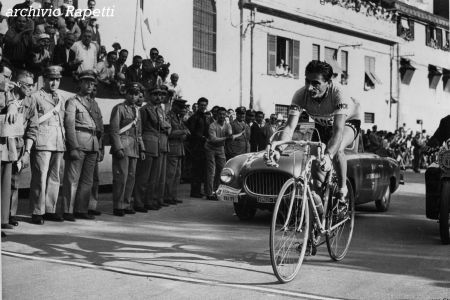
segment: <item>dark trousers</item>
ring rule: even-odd
[[[1,224],[9,224],[10,207],[11,185],[12,162],[1,162],[1,168],[0,172],[1,176],[1,193],[0,191],[1,199]]]
[[[137,162],[137,158],[130,157],[126,156],[122,159],[118,159],[114,155],[112,159],[113,181],[113,209],[124,209],[133,208],[133,204],[131,200],[135,183],[136,166]]]
[[[207,195],[212,195],[214,191],[216,191],[220,182],[220,174],[226,162],[225,155],[223,148],[221,149],[206,149],[206,179],[205,190]]]
[[[182,156],[172,156],[168,155],[167,158],[167,165],[166,182],[165,195],[165,199],[170,200],[177,200],[177,191],[180,184],[182,164],[183,158]]]
[[[192,152],[191,183],[191,194],[197,194],[201,193],[201,185],[205,182],[206,172],[205,160],[206,158],[205,150],[203,149],[196,149],[196,150]],[[205,189],[206,191],[206,186]]]
[[[66,160],[64,176],[63,189],[64,209],[64,213],[87,213],[90,199],[93,182],[93,175],[98,153],[94,152],[80,151],[81,159],[73,160]]]
[[[93,175],[93,182],[92,186],[90,199],[88,207],[89,210],[96,210],[97,208],[98,201],[99,187],[99,171],[98,162],[96,162]]]
[[[146,159],[138,161],[136,169],[136,176],[134,192],[135,207],[142,207],[146,205],[153,205],[162,202],[164,194],[166,161],[167,153],[162,153],[157,157],[151,157],[150,155],[146,155]]]

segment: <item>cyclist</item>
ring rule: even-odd
[[[333,164],[337,173],[338,179],[338,188],[337,196],[339,203],[346,207],[346,203],[345,198],[348,191],[346,185],[347,164],[344,149],[356,139],[360,131],[361,120],[359,103],[347,94],[341,85],[338,85],[332,81],[333,69],[328,63],[314,60],[307,65],[305,72],[305,86],[299,89],[294,95],[292,100],[292,104],[286,126],[280,140],[290,140],[298,122],[300,114],[302,109],[308,113],[310,117],[314,120],[322,141],[326,144],[325,154],[318,164],[320,168],[314,167],[312,175],[314,179],[323,179],[326,172],[330,171]],[[273,151],[271,155],[271,159],[278,160],[282,149]]]

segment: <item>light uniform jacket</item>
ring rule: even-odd
[[[171,125],[171,132],[168,138],[169,144],[169,151],[168,156],[175,156],[180,157],[185,156],[184,141],[187,136],[185,132],[187,128],[182,119],[180,119],[174,111],[170,111],[167,116],[169,121]]]
[[[35,142],[37,137],[38,131],[38,116],[36,108],[36,104],[32,97],[27,97],[20,101],[20,105],[18,109],[18,114],[23,114],[23,118],[24,124],[23,123],[24,131],[24,136],[18,137],[15,138],[15,142],[18,152],[20,152],[24,145],[24,140],[29,139],[33,140]]]
[[[52,94],[50,94],[41,89],[30,96],[36,104],[36,108],[38,113],[38,119],[45,115],[55,107],[55,106],[60,105],[57,111],[54,111],[51,117],[39,124],[38,131],[35,143],[35,150],[58,151],[62,152],[66,150],[65,143],[65,131],[64,127],[65,105],[65,99],[57,92],[58,99],[53,99]]]
[[[77,95],[67,100],[66,105],[66,116],[64,122],[64,124],[66,131],[68,151],[76,149],[84,151],[99,151],[101,147],[101,137],[103,133],[103,124],[101,112],[96,101],[87,97],[81,97]]]
[[[139,158],[139,152],[145,150],[144,144],[142,138],[142,127],[140,114],[137,105],[131,105],[125,102],[119,104],[114,107],[111,114],[110,125],[111,155],[120,150],[123,150],[126,156],[130,157]],[[137,115],[137,122],[129,129],[119,134],[121,128],[123,128],[136,120],[136,113]]]
[[[142,137],[144,144],[145,150],[150,156],[157,157],[162,153],[165,153],[169,151],[168,138],[171,128],[170,123],[166,119],[164,112],[161,107],[149,103],[140,109],[141,114],[142,126]]]
[[[234,156],[250,152],[250,129],[249,125],[245,123],[245,121],[240,122],[237,120],[233,120],[230,125],[231,125],[233,135],[238,134],[244,131],[242,135],[233,140],[227,140],[225,148],[227,155]]]

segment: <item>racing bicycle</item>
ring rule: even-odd
[[[267,148],[266,156],[270,159],[270,151],[282,145],[292,146],[302,153],[300,161],[302,168],[299,176],[293,176],[284,183],[278,195],[273,213],[270,231],[270,255],[272,267],[275,275],[281,283],[286,283],[294,279],[298,273],[306,255],[316,255],[317,247],[326,243],[329,255],[333,260],[338,261],[342,260],[348,251],[352,237],[354,226],[355,202],[354,204],[353,190],[349,181],[347,179],[347,186],[348,190],[346,206],[342,212],[342,204],[338,205],[338,199],[334,196],[338,190],[336,173],[333,169],[327,173],[322,188],[322,205],[317,205],[317,197],[314,201],[312,190],[311,168],[314,161],[321,159],[324,154],[325,143],[302,140],[292,140],[288,141],[272,141]],[[268,159],[267,164],[277,168],[276,161]]]

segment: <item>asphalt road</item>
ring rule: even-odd
[[[288,299],[292,298],[319,299],[341,298],[352,299],[450,299],[450,247],[441,245],[439,240],[438,223],[425,219],[425,210],[423,174],[406,173],[406,183],[393,195],[390,210],[385,213],[377,213],[372,203],[357,208],[355,231],[349,253],[341,263],[330,261],[325,244],[319,249],[317,255],[307,259],[295,280],[287,284],[278,284],[270,265],[268,239],[271,214],[260,211],[252,222],[241,222],[234,216],[231,203],[211,201],[189,198],[187,185],[182,186],[183,204],[144,214],[128,215],[123,218],[112,216],[111,194],[102,194],[99,207],[104,213],[94,221],[79,220],[75,223],[57,223],[47,222],[42,226],[28,224],[27,199],[20,200],[23,220],[17,228],[7,231],[8,237],[2,239],[2,299]]]

